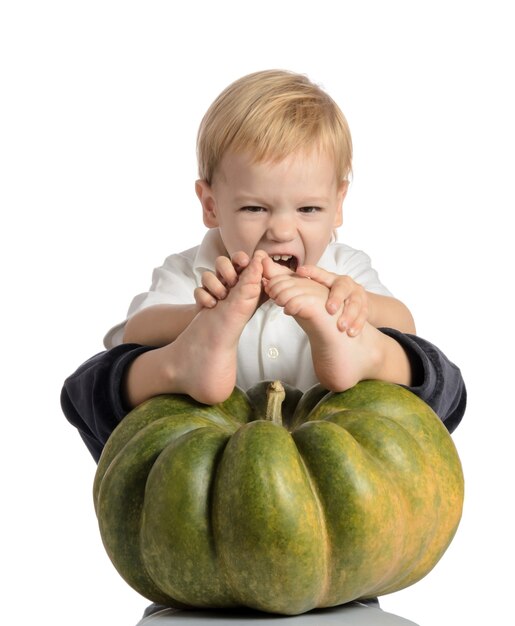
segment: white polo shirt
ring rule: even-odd
[[[304,391],[318,382],[313,368],[309,341],[306,334],[291,316],[285,315],[282,308],[269,300],[259,307],[244,329],[239,344],[237,385],[245,390],[261,380],[278,379]],[[218,229],[210,229],[199,246],[167,257],[162,266],[154,270],[150,291],[134,297],[128,312],[128,318],[144,308],[158,304],[187,304],[195,302],[193,294],[195,288],[201,285],[201,274],[207,270],[214,271],[216,257],[227,254]],[[348,275],[368,291],[382,295],[392,295],[379,281],[377,273],[371,266],[369,257],[363,252],[337,242],[329,245],[318,263],[319,267],[341,275]],[[124,321],[111,329],[104,338],[104,346],[109,349],[122,343]]]

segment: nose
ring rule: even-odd
[[[271,215],[268,222],[266,236],[269,241],[283,242],[290,241],[295,238],[295,222],[288,213],[281,214],[279,213]]]

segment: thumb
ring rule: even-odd
[[[303,277],[310,278],[327,287],[331,288],[337,276],[333,273],[325,270],[317,266],[311,265],[305,265],[307,266],[302,266],[297,269],[296,273]]]

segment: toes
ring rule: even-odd
[[[263,268],[261,260],[258,258],[254,257],[249,264],[247,268],[244,269],[240,275],[239,282],[240,285],[247,284],[252,284],[261,285],[261,280],[263,273]]]

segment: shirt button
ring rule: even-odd
[[[275,347],[269,347],[268,352],[268,357],[271,359],[276,359],[279,355],[279,350]]]

